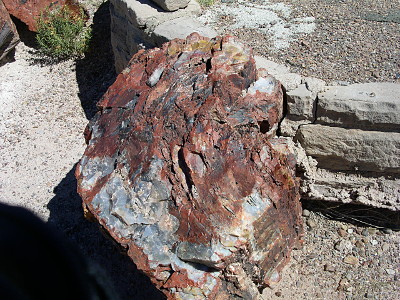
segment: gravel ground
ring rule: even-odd
[[[230,33],[237,36],[248,43],[257,53],[277,62],[289,66],[293,72],[326,80],[330,84],[341,83],[380,82],[387,81],[400,83],[400,0],[268,0],[240,0],[236,1],[224,0],[207,10],[213,17],[205,20],[222,34]],[[246,17],[246,11],[249,7],[254,9],[259,8],[265,13],[257,15],[257,20],[251,20],[256,14],[253,10],[246,23],[237,29],[238,19]],[[277,47],[276,38],[276,31],[279,27],[281,36],[286,36],[290,32],[291,41],[287,47]],[[306,20],[314,20],[315,28],[310,34],[303,28],[298,28],[307,24]],[[240,12],[238,17],[229,11],[235,6]],[[221,12],[217,11],[220,6],[225,7]],[[267,14],[266,10],[273,13]]]
[[[163,299],[149,282],[120,251],[115,245],[101,234],[97,226],[84,219],[73,173],[75,165],[83,153],[85,146],[82,132],[95,111],[95,103],[115,78],[112,68],[112,57],[110,48],[108,3],[96,0],[87,2],[93,21],[94,39],[91,52],[85,59],[49,65],[37,63],[31,35],[22,34],[23,42],[16,49],[15,61],[0,67],[0,201],[25,207],[56,228],[75,244],[93,265],[104,271],[120,300],[137,299]],[[400,299],[400,233],[387,229],[378,231],[371,226],[363,226],[332,220],[324,216],[308,203],[304,216],[305,227],[304,248],[293,251],[291,261],[283,273],[281,282],[272,289],[264,289],[263,299]],[[281,62],[292,61],[292,70],[330,80],[356,81],[389,80],[399,63],[399,48],[395,41],[399,33],[399,23],[375,22],[373,28],[367,26],[371,22],[358,18],[352,19],[358,13],[356,9],[388,11],[399,1],[272,1],[292,5],[292,13],[302,17],[314,16],[317,26],[312,33],[303,33],[293,38],[288,47],[278,51],[262,52],[269,42],[272,46],[277,40],[270,41],[256,30],[253,35],[245,35],[237,30],[257,51]],[[355,35],[361,43],[348,52],[340,40],[350,32],[344,21],[318,23],[320,12],[326,13],[330,7],[329,20],[351,19],[358,26]],[[372,37],[372,48],[379,44],[379,53],[366,53],[364,42]],[[348,59],[358,63],[359,71],[351,70],[342,53],[348,53]],[[375,66],[372,72],[379,72],[387,77],[372,78],[367,66]],[[304,51],[301,41],[308,42],[312,50]],[[386,30],[389,34],[377,37],[373,35]],[[333,47],[332,42],[336,36],[339,47]],[[300,61],[305,67],[294,68]],[[231,18],[225,17],[225,23],[229,23]],[[323,56],[326,60],[314,59]],[[346,8],[346,14],[339,8]],[[319,2],[322,8],[316,7]],[[336,28],[340,31],[330,31]]]

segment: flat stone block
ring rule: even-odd
[[[394,83],[366,83],[364,84],[357,84],[346,86],[338,86],[328,87],[326,91],[318,95],[319,99],[317,109],[317,122],[323,124],[332,124],[343,127],[374,130],[393,131],[400,132],[400,84]]]
[[[167,21],[157,26],[154,30],[153,34],[153,38],[157,45],[160,46],[164,43],[176,38],[184,39],[189,35],[194,32],[196,32],[203,36],[210,38],[216,37],[217,33],[215,30],[208,27],[195,20],[191,17],[183,17]]]
[[[189,0],[152,0],[152,2],[156,3],[158,6],[167,11],[174,11],[187,7]]]
[[[315,158],[318,162],[318,166],[324,168],[334,170],[356,171],[373,172],[400,173],[400,133],[391,132],[365,131],[357,129],[348,129],[311,124],[301,126],[295,138],[301,143],[307,154]]]

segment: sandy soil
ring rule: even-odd
[[[94,38],[91,52],[84,59],[53,64],[41,64],[36,61],[32,38],[28,33],[21,34],[23,42],[18,45],[14,61],[0,67],[0,201],[14,205],[25,207],[56,228],[77,246],[83,254],[109,281],[119,299],[163,299],[151,284],[119,250],[113,243],[102,235],[97,226],[84,219],[74,177],[74,168],[85,148],[83,130],[95,111],[95,103],[115,78],[112,68],[112,57],[110,48],[108,4],[99,0],[87,2],[93,20]],[[302,249],[294,250],[291,262],[283,273],[282,281],[275,288],[263,290],[264,299],[400,299],[400,234],[389,229],[375,230],[373,224],[362,226],[329,219],[308,203],[309,212],[305,210],[305,244]]]

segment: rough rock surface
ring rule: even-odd
[[[15,26],[11,18],[2,1],[0,1],[0,63],[6,55],[16,46],[19,41],[19,36]]]
[[[161,45],[164,43],[177,38],[183,39],[192,33],[196,32],[200,35],[205,37],[212,38],[217,36],[217,32],[214,30],[205,26],[194,19],[192,17],[186,16],[167,21],[157,26],[154,30],[152,34],[153,39],[157,45]]]
[[[400,133],[394,132],[365,131],[361,130],[310,124],[301,126],[296,136],[297,140],[301,143],[307,154],[317,159],[319,167],[334,170],[353,171],[357,171],[379,173],[400,173]]]
[[[159,47],[165,42],[175,38],[182,38],[193,32],[197,32],[204,36],[211,38],[216,36],[215,31],[206,26],[204,26],[190,17],[201,12],[201,8],[196,0],[191,0],[185,8],[171,12],[167,12],[162,10],[149,0],[138,1],[122,0],[110,0],[111,27],[111,39],[115,60],[115,69],[117,73],[121,72],[127,65],[133,54],[137,53],[141,49],[146,49],[155,47]]]
[[[346,86],[338,86],[330,87],[324,92],[319,94],[319,98],[316,117],[318,123],[326,124],[348,128],[359,128],[365,130],[375,130],[400,132],[400,84],[385,82],[387,83],[373,83],[357,84]]]
[[[100,110],[86,130],[88,146],[76,170],[79,192],[82,197],[85,211],[107,229],[111,236],[123,246],[136,265],[151,278],[152,282],[170,298],[189,299],[232,299],[239,296],[245,299],[258,299],[259,290],[278,281],[280,271],[287,262],[292,248],[301,241],[302,229],[298,188],[299,184],[294,173],[295,162],[284,140],[272,138],[282,114],[282,93],[280,84],[272,77],[258,78],[251,50],[232,37],[212,40],[193,34],[185,40],[174,40],[159,49],[138,52],[98,104]]]
[[[187,7],[187,6],[190,1],[191,0],[150,0],[152,1],[158,5],[160,7],[167,11],[175,11],[179,9]]]
[[[60,0],[56,1],[52,0],[26,0],[22,1],[16,0],[2,0],[7,9],[9,13],[26,24],[31,31],[37,31],[37,20],[41,13],[48,8],[67,6],[74,12],[79,12],[80,7],[76,0]]]

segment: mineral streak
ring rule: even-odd
[[[299,184],[294,171],[295,163],[283,140],[272,138],[282,115],[282,92],[280,83],[270,76],[258,77],[252,52],[236,39],[229,36],[210,40],[193,33],[184,40],[174,40],[158,48],[138,52],[98,104],[99,111],[86,129],[87,148],[76,170],[79,190],[87,216],[94,217],[127,252],[133,261],[169,299],[258,299],[261,288],[279,281],[279,272],[288,261],[291,249],[302,240],[301,210],[298,190]]]

